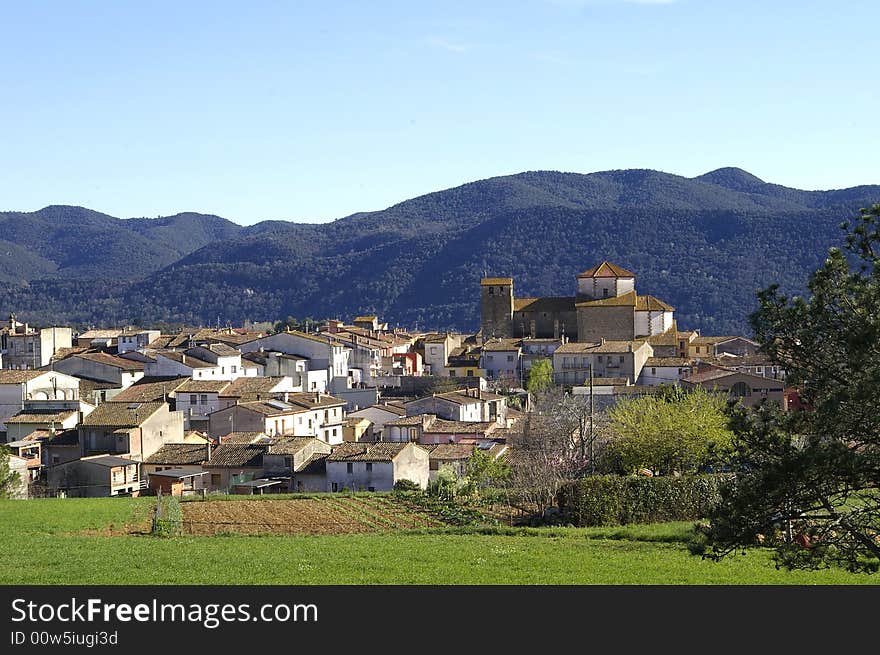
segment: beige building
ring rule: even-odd
[[[327,490],[333,492],[345,489],[367,491],[390,491],[398,480],[407,479],[425,489],[429,479],[429,452],[414,443],[345,443],[335,447],[325,460],[326,466]]]
[[[673,327],[674,308],[653,296],[638,295],[635,289],[635,274],[609,262],[602,263],[577,275],[576,295],[569,297],[515,298],[512,278],[482,278],[481,283],[481,333],[484,341],[497,338],[541,338],[564,339],[571,341],[596,341],[600,339],[627,340],[664,333]]]
[[[757,406],[765,402],[774,402],[785,408],[784,399],[784,382],[771,378],[763,377],[708,364],[702,364],[690,375],[682,379],[681,383],[683,388],[689,388],[700,386],[707,390],[725,393],[734,399],[749,407]]]
[[[644,340],[632,341],[628,340],[618,341],[602,339],[597,342],[569,342],[557,348],[553,354],[553,366],[555,383],[572,386],[584,384],[591,375],[595,378],[625,378],[629,384],[634,384],[638,379],[647,360],[653,356],[653,348]]]

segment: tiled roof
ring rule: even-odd
[[[557,348],[553,355],[558,355],[588,353],[626,353],[631,352],[630,348],[637,350],[646,344],[642,341],[611,341],[607,340],[603,343],[589,342],[570,342]]]
[[[275,437],[271,439],[268,453],[275,455],[293,455],[301,451],[306,447],[314,442],[320,441],[312,437]]]
[[[138,465],[137,461],[121,457],[106,455],[83,458],[80,461],[91,463],[110,468],[122,466]]]
[[[480,286],[505,285],[510,285],[513,283],[513,279],[509,277],[498,277],[494,278],[488,277],[486,278],[482,278],[480,282]]]
[[[614,377],[594,377],[591,383],[595,386],[626,386],[628,382],[628,378]],[[590,382],[589,378],[584,382],[584,386],[589,386]]]
[[[175,390],[179,393],[219,393],[230,385],[230,381],[220,380],[197,380],[189,379]]]
[[[428,433],[453,434],[476,434],[485,435],[491,433],[498,425],[494,422],[476,422],[452,421],[436,418],[429,425],[425,427],[424,432]]]
[[[110,401],[101,403],[97,408],[84,418],[81,424],[83,426],[110,427],[134,427],[139,425],[165,405],[165,403],[157,402],[131,403]]]
[[[268,446],[261,444],[229,444],[223,443],[214,449],[210,459],[202,466],[207,467],[262,467],[263,455],[267,452]]]
[[[0,369],[0,384],[19,384],[30,381],[49,372],[44,370],[26,370],[4,369]]]
[[[410,445],[409,443],[383,442],[375,443],[344,443],[335,447],[327,457],[327,462],[343,462],[362,461],[366,462],[391,461],[400,454],[402,450]]]
[[[373,408],[388,412],[394,414],[398,416],[405,416],[406,412],[405,408],[399,405],[392,403],[379,403],[364,409],[369,409]]]
[[[738,337],[732,336],[698,336],[691,342],[695,345],[712,345],[731,340]]]
[[[314,453],[295,470],[295,473],[306,475],[319,475],[326,472],[326,461],[329,453]]]
[[[514,311],[519,312],[554,312],[575,311],[576,304],[574,297],[541,297],[537,298],[514,298]]]
[[[157,356],[161,356],[165,358],[182,364],[191,368],[212,368],[217,365],[214,364],[184,353],[173,351],[163,351],[155,353]]]
[[[359,316],[355,318],[353,322],[371,322],[376,321],[378,317],[376,316]]]
[[[257,394],[264,396],[269,396],[284,379],[284,377],[240,377],[230,383],[219,395],[225,397],[251,398],[256,399]]]
[[[452,461],[469,459],[472,456],[475,446],[470,444],[437,444],[427,445],[421,445],[421,447],[429,451],[430,459],[433,460]]]
[[[718,362],[724,366],[732,367],[745,366],[771,366],[778,365],[773,363],[767,355],[761,354],[741,356],[733,355],[726,353],[720,353],[717,358]]]
[[[190,378],[182,377],[150,376],[141,379],[112,398],[113,402],[161,402],[176,390]]]
[[[71,347],[58,348],[52,356],[52,360],[59,361],[73,355],[88,352],[90,347],[86,346],[73,346]]]
[[[73,446],[79,444],[79,439],[78,430],[75,428],[59,431],[53,436],[49,436],[43,443],[44,446]]]
[[[60,423],[68,419],[77,414],[75,410],[53,410],[44,412],[34,411],[23,411],[5,420],[5,424],[34,423],[44,423],[48,424],[54,422]]]
[[[635,277],[635,274],[629,271],[607,261],[603,262],[577,275],[578,278],[597,277],[613,277],[622,278]]]
[[[388,422],[383,425],[387,426],[410,426],[421,425],[425,415],[421,414],[416,416],[405,417]],[[435,415],[426,415],[428,416],[433,416]]]
[[[89,330],[77,335],[77,338],[91,339],[112,338],[118,337],[124,331],[121,329],[95,329],[93,330]]]
[[[523,341],[519,339],[493,339],[483,344],[482,349],[485,352],[493,352],[498,351],[507,352],[516,351],[520,349]]]
[[[684,379],[684,381],[698,384],[719,379],[733,375],[740,374],[737,371],[712,365],[703,365]]]
[[[637,296],[636,311],[659,311],[670,312],[674,311],[674,308],[668,304],[651,295],[642,295]]]
[[[308,409],[335,407],[345,405],[346,401],[328,394],[311,392],[288,392],[286,395],[288,404],[295,404]]]
[[[186,465],[197,465],[208,459],[207,446],[203,444],[172,443],[163,445],[154,453],[146,459],[144,463],[151,464]]]
[[[239,403],[233,407],[245,409],[251,411],[267,416],[279,416],[300,413],[306,411],[303,407],[280,401],[271,401],[278,404],[269,404],[269,401],[258,400],[256,401],[248,401]]]
[[[619,296],[615,296],[601,299],[581,302],[576,303],[576,307],[598,307],[621,306],[629,306],[636,307],[638,303],[638,297],[635,291],[630,291]]]
[[[645,367],[674,367],[678,368],[691,366],[692,360],[686,358],[670,357],[651,357],[646,360]]]
[[[124,371],[144,371],[144,363],[130,360],[123,357],[117,357],[108,353],[81,353],[78,355],[74,355],[74,357],[116,368],[120,368]]]
[[[268,438],[266,434],[262,432],[244,431],[236,431],[220,437],[219,442],[222,444],[247,444],[268,441]]]
[[[459,405],[474,404],[479,403],[483,400],[496,399],[499,397],[488,392],[482,392],[483,398],[473,396],[468,393],[469,389],[463,389],[442,393],[436,394],[432,397],[442,399]],[[419,401],[424,399],[415,399]],[[410,403],[416,401],[409,401]],[[491,398],[487,397],[491,395]]]
[[[650,336],[646,338],[649,344],[654,345],[678,346],[679,334],[674,323],[671,328],[660,334]]]
[[[240,356],[241,352],[234,348],[224,343],[213,343],[203,347],[219,356]]]

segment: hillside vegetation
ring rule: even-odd
[[[271,220],[244,228],[216,216],[186,214],[154,219],[118,219],[82,208],[53,206],[31,214],[0,212],[0,313],[14,312],[33,323],[54,321],[87,324],[170,322],[203,323],[273,320],[286,316],[349,319],[360,313],[378,313],[392,324],[429,328],[477,329],[479,318],[478,285],[481,275],[514,276],[516,296],[571,295],[576,273],[606,258],[638,273],[638,291],[659,296],[676,307],[680,328],[701,328],[704,333],[748,333],[745,316],[755,308],[755,290],[777,282],[787,292],[800,292],[802,281],[843,238],[837,225],[862,207],[880,201],[880,185],[827,191],[804,191],[767,183],[740,169],[723,168],[692,179],[650,170],[625,170],[583,174],[537,171],[483,180],[409,200],[378,212],[360,213],[325,224],[298,224]]]

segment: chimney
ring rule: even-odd
[[[284,392],[284,401],[287,402],[288,402],[289,395],[288,392]]]
[[[206,461],[210,461],[211,457],[211,446],[210,441],[207,441],[205,445],[206,447]]]
[[[315,403],[320,403],[320,392],[321,391],[317,390],[315,392],[315,397],[314,399]]]
[[[601,340],[600,345],[605,345],[606,341],[605,337],[601,337]]]
[[[186,355],[184,354],[182,354],[182,364],[186,364]]]

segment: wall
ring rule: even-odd
[[[493,337],[504,338],[513,336],[513,327],[512,322],[514,298],[513,283],[509,285],[481,285],[480,289],[481,297],[481,329],[484,340]],[[432,372],[436,373],[432,366]]]
[[[599,278],[591,277],[586,278],[578,278],[577,281],[578,296],[582,299],[593,299],[598,300],[609,297],[616,297],[634,290],[634,278],[625,278],[603,277]]]
[[[427,487],[429,476],[429,452],[414,445],[410,445],[401,452],[395,459],[394,482],[403,479],[408,479],[416,483],[423,489]]]
[[[17,414],[24,406],[24,401],[32,399],[41,400],[59,399],[74,400],[79,399],[79,380],[67,375],[48,371],[43,375],[39,376],[25,383],[0,384],[0,431],[6,431],[5,419]]]
[[[70,348],[72,345],[72,329],[68,327],[51,327],[40,330],[39,339],[39,355],[40,367],[49,365],[52,356],[61,348]]]
[[[635,332],[634,317],[635,312],[633,306],[599,306],[595,307],[581,307],[577,309],[578,331],[578,340],[582,342],[598,342],[603,338],[610,340],[633,340]]]
[[[265,422],[262,414],[233,405],[227,408],[220,410],[209,415],[209,423],[208,432],[210,437],[218,437],[226,435],[233,431],[238,432],[261,432],[265,430]],[[229,421],[230,417],[233,417],[233,421]]]
[[[376,491],[391,491],[395,480],[394,465],[390,462],[372,462],[372,471],[367,471],[367,462],[350,462],[353,469],[352,473],[347,472],[347,462],[333,462],[327,461],[327,491],[332,491],[332,484],[336,483],[340,492],[343,488],[351,490],[368,490],[370,486]]]

